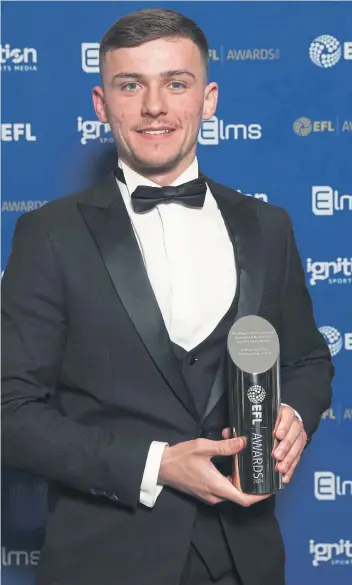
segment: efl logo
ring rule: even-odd
[[[7,142],[18,141],[22,139],[29,142],[36,141],[36,137],[32,133],[32,128],[30,123],[21,123],[7,124],[2,123],[1,126],[1,141]]]
[[[335,65],[340,61],[342,54],[342,46],[338,39],[330,35],[321,35],[312,41],[309,48],[309,55],[312,62],[319,67],[324,68],[329,68]],[[343,60],[352,60],[352,42],[343,42]]]
[[[352,211],[352,195],[341,194],[336,190],[329,186],[312,186],[312,210],[314,214],[320,216],[325,215],[332,216],[335,211]]]
[[[259,140],[262,136],[262,127],[258,124],[229,124],[225,125],[223,121],[218,119],[217,116],[213,116],[210,120],[203,121],[199,132],[198,141],[201,145],[218,145],[221,140]]]
[[[81,43],[81,51],[82,69],[87,73],[99,73],[99,43]]]
[[[293,128],[295,133],[300,136],[304,137],[309,135],[312,133],[328,133],[335,132],[335,129],[331,120],[312,120],[305,117],[301,117],[294,121]]]
[[[312,564],[315,567],[319,566],[319,563],[324,562],[330,562],[331,565],[352,565],[352,542],[349,540],[340,539],[337,543],[315,543],[314,540],[309,540],[309,551],[310,555],[313,555]]]
[[[322,420],[329,421],[333,421],[338,424],[346,422],[352,422],[352,408],[341,405],[338,409],[330,408],[325,411],[321,417]]]
[[[329,348],[332,357],[338,354],[341,350],[343,348],[348,351],[352,351],[352,333],[345,333],[343,336],[335,327],[327,326],[319,327],[319,331],[322,335]]]
[[[307,258],[306,263],[306,269],[309,276],[309,281],[310,285],[315,286],[318,281],[326,281],[330,284],[352,284],[352,257],[348,258],[337,257],[334,261],[313,261],[312,258]]]
[[[331,472],[327,471],[325,472],[314,472],[314,494],[315,498],[321,501],[335,501],[337,496],[344,496],[348,495],[352,496],[352,481],[348,480],[342,481],[340,477]]]

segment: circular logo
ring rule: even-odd
[[[301,117],[294,122],[293,128],[296,134],[300,135],[301,136],[305,136],[309,135],[312,131],[313,126],[311,120],[305,117]]]
[[[333,66],[340,60],[341,56],[341,46],[339,41],[334,37],[330,35],[322,35],[313,40],[309,48],[309,55],[313,63],[318,66],[324,68],[328,68]]]
[[[249,387],[247,391],[247,396],[250,401],[254,404],[258,404],[262,402],[265,398],[266,394],[265,390],[262,386],[258,385],[254,385],[250,387]]]
[[[343,340],[340,332],[336,328],[329,326],[324,326],[319,328],[320,333],[323,335],[324,339],[328,346],[332,357],[338,354],[342,348]]]

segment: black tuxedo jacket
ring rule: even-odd
[[[139,503],[140,486],[150,444],[155,439],[173,444],[218,432],[216,412],[221,396],[211,394],[205,416],[199,417],[175,356],[148,278],[128,215],[113,174],[96,187],[53,202],[21,217],[17,223],[11,256],[3,280],[3,445],[4,463],[52,479],[46,537],[39,567],[39,585],[177,585],[186,559],[196,512],[195,500],[166,486],[152,510]],[[289,218],[284,210],[242,195],[205,178],[233,235],[238,273],[239,298],[237,317],[257,313],[271,322],[279,334],[281,346],[282,401],[299,411],[310,438],[330,403],[332,368],[328,350],[316,326]],[[220,505],[223,526],[245,585],[282,585],[283,547],[274,512],[274,497],[247,509],[228,502]]]

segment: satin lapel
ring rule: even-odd
[[[224,196],[216,187],[212,191],[232,237],[236,259],[239,291],[238,307],[236,317],[236,321],[243,316],[257,314],[262,296],[264,284],[266,260],[264,253],[263,238],[253,200],[249,197],[241,198],[239,202],[232,201],[229,195]]]
[[[262,236],[259,223],[252,199],[234,194],[233,199],[228,191],[225,195],[220,186],[206,178],[208,184],[222,214],[234,247],[237,275],[237,291],[238,299],[237,310],[234,321],[238,321],[242,316],[257,314],[260,304],[263,291],[265,272],[265,260],[263,252]],[[220,399],[226,387],[225,360],[222,360],[210,393],[203,420],[210,414]]]
[[[99,251],[116,292],[135,328],[153,361],[170,387],[186,408],[195,418],[199,419],[191,394],[183,379],[177,359],[174,355],[169,337],[143,262],[139,247],[126,209],[115,180],[105,182],[103,191],[94,196],[89,203],[79,203],[78,208]]]

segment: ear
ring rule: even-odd
[[[212,82],[206,86],[204,96],[204,101],[202,119],[205,120],[210,120],[214,115],[217,107],[218,99],[218,95],[219,91],[218,84],[214,82]]]
[[[94,109],[97,116],[100,121],[107,124],[108,120],[106,106],[103,89],[99,86],[94,86],[92,93],[92,97]]]

